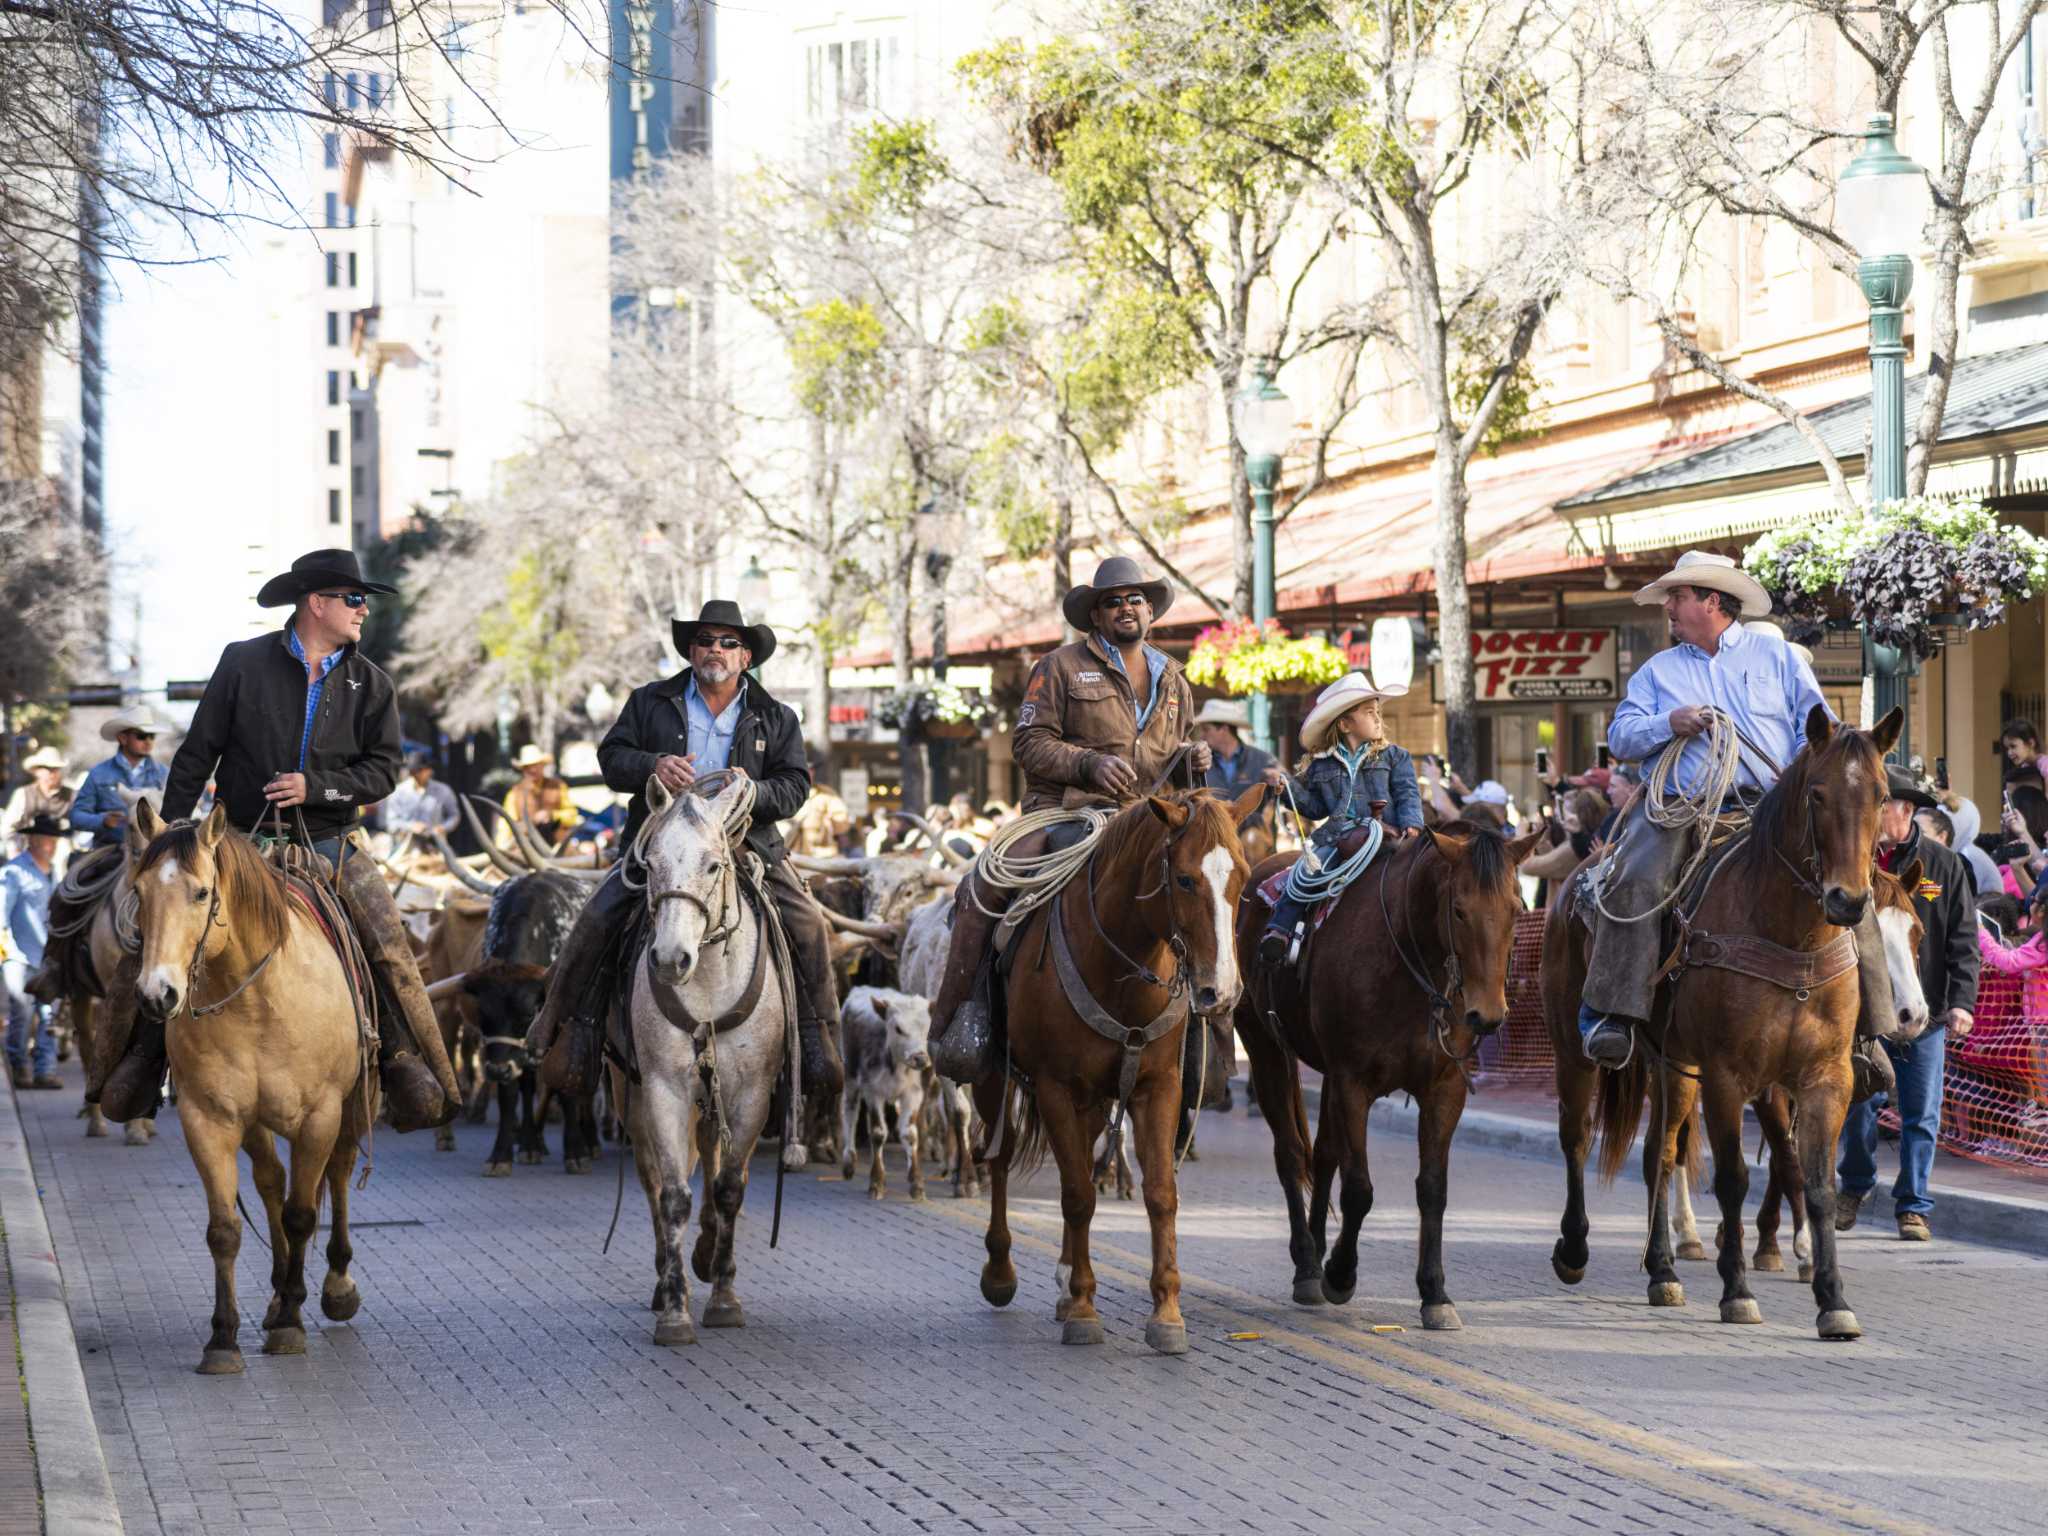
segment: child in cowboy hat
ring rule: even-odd
[[[1343,834],[1378,816],[1392,833],[1405,840],[1419,835],[1423,825],[1421,798],[1413,762],[1407,751],[1387,739],[1380,706],[1382,700],[1405,695],[1405,686],[1376,687],[1363,672],[1351,672],[1323,691],[1300,730],[1300,743],[1311,755],[1299,776],[1289,776],[1287,784],[1295,810],[1302,818],[1322,820],[1303,855],[1329,863]],[[1296,927],[1303,918],[1302,904],[1283,894],[1273,911],[1257,951],[1261,962],[1271,967],[1284,963]]]

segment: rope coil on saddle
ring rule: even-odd
[[[1775,769],[1775,763],[1744,737],[1731,716],[1712,708],[1705,710],[1707,769],[1691,791],[1679,790],[1676,780],[1687,739],[1675,737],[1655,757],[1645,781],[1643,813],[1660,830],[1677,831],[1704,825],[1709,834],[1717,824],[1736,831],[1747,828],[1748,812],[1724,812],[1722,808],[1734,793],[1743,749],[1747,748]],[[1641,913],[1627,915],[1610,912],[1605,899],[1605,874],[1613,855],[1590,886],[1595,906],[1605,920],[1626,926],[1654,919],[1670,908],[1698,875],[1710,852],[1711,836],[1699,835],[1682,869],[1664,898]]]
[[[1057,808],[1028,813],[996,832],[975,862],[974,881],[1017,893],[1006,910],[990,909],[975,892],[973,900],[985,915],[995,917],[1011,914],[1013,927],[1032,911],[1052,900],[1075,874],[1088,864],[1102,833],[1116,813],[1095,807]],[[1022,840],[1055,827],[1082,825],[1083,835],[1069,847],[1034,856],[1014,856],[1010,850]]]

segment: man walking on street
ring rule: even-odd
[[[1929,1241],[1930,1179],[1940,1118],[1947,1037],[1964,1038],[1972,1027],[1980,963],[1970,879],[1958,856],[1922,832],[1914,812],[1937,803],[1904,769],[1887,764],[1889,795],[1880,808],[1880,864],[1895,873],[1920,860],[1923,878],[1909,894],[1924,927],[1919,956],[1920,980],[1933,1017],[1927,1032],[1904,1046],[1882,1041],[1893,1062],[1896,1080],[1891,1099],[1900,1116],[1900,1170],[1892,1189],[1899,1238],[1911,1241]],[[1841,1135],[1836,1228],[1845,1231],[1853,1227],[1876,1182],[1877,1096],[1851,1106]]]
[[[163,790],[168,778],[166,769],[152,757],[156,739],[171,725],[145,705],[122,711],[100,727],[100,738],[118,744],[114,755],[93,767],[80,787],[70,815],[72,829],[91,834],[94,848],[115,846],[120,842],[127,818],[127,807],[119,791]]]
[[[0,828],[9,832],[45,815],[61,824],[67,822],[76,796],[74,791],[63,783],[63,774],[67,765],[64,755],[45,745],[29,755],[21,766],[31,775],[30,782],[16,790],[0,813]],[[26,845],[25,834],[12,837],[12,852],[19,853]],[[63,871],[65,846],[60,838],[56,870],[61,877]]]
[[[27,978],[41,963],[47,939],[49,902],[58,878],[53,862],[64,825],[45,812],[15,829],[24,837],[27,849],[0,869],[0,976],[3,980],[7,1012],[5,1046],[14,1088],[55,1089],[62,1086],[55,1073],[57,1045],[49,1007],[38,1004],[27,995]],[[36,1036],[31,1056],[30,1034]]]

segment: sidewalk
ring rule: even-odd
[[[0,1236],[4,1236],[5,1343],[11,1368],[0,1383],[0,1536],[45,1532],[53,1536],[120,1536],[123,1528],[87,1394],[65,1292],[13,1091],[0,1085]]]
[[[1937,1152],[1931,1186],[1935,1209],[1929,1221],[1937,1238],[1965,1241],[2048,1256],[2048,1181],[2010,1172],[1942,1150]],[[1540,1090],[1484,1086],[1470,1097],[1456,1134],[1457,1141],[1562,1165],[1554,1100]],[[1897,1171],[1896,1142],[1879,1139],[1877,1195],[1866,1209],[1865,1222],[1891,1223],[1890,1188]],[[1372,1110],[1373,1126],[1411,1136],[1416,1123],[1415,1109],[1404,1097],[1380,1100]],[[1304,1093],[1312,1116],[1319,1111],[1318,1076],[1304,1067]],[[1640,1185],[1640,1141],[1624,1169],[1623,1177]],[[1753,1117],[1747,1117],[1744,1141],[1753,1159],[1760,1136]],[[1753,1167],[1750,1197],[1752,1205],[1761,1198],[1765,1170]],[[1233,1084],[1239,1102],[1243,1102],[1243,1078]]]

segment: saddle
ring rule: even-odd
[[[124,850],[118,846],[95,849],[73,860],[51,898],[48,916],[49,941],[42,964],[29,983],[29,992],[41,1002],[54,1002],[68,993],[104,994],[111,979],[99,977],[92,961],[90,930],[102,904],[112,895],[124,868]]]

